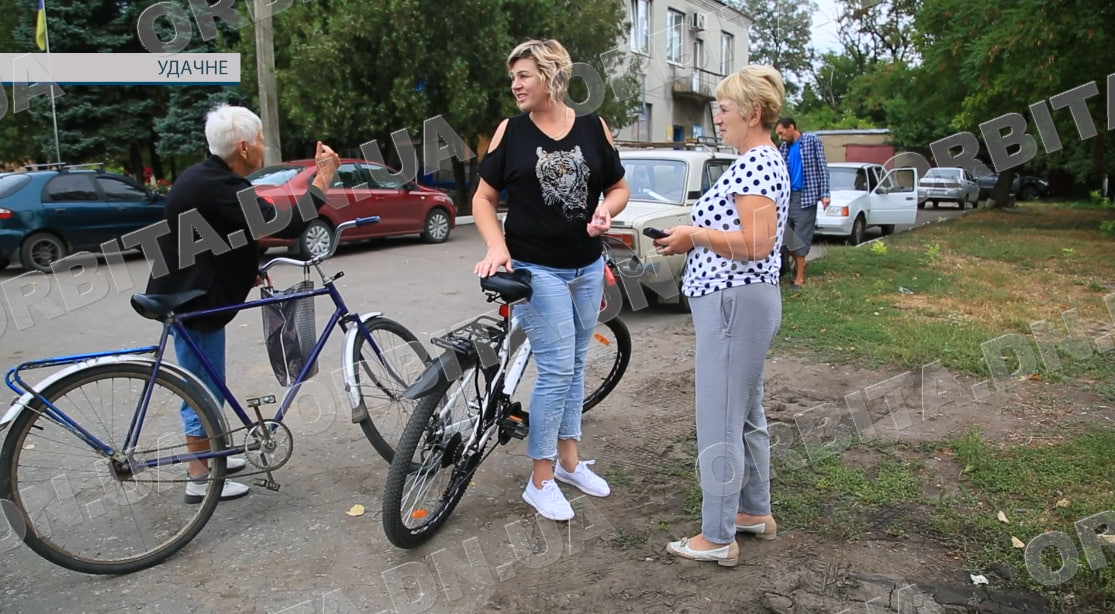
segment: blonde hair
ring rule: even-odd
[[[746,117],[756,107],[760,108],[761,122],[764,129],[771,130],[780,117],[785,95],[784,81],[779,71],[768,65],[748,65],[721,80],[716,89],[716,98],[721,99],[730,99],[737,103],[740,114]]]
[[[532,59],[536,62],[541,80],[552,101],[557,102],[563,99],[571,79],[572,71],[572,63],[571,56],[563,45],[554,39],[531,39],[521,43],[512,50],[507,59],[507,65],[509,69],[518,59],[527,58]]]

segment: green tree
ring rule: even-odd
[[[788,96],[794,96],[801,88],[801,83],[807,76],[813,61],[813,54],[810,46],[811,38],[812,17],[818,6],[811,0],[800,2],[792,0],[732,0],[729,4],[741,9],[752,18],[753,22],[750,33],[751,48],[749,54],[750,64],[770,64],[780,71],[785,79]]]
[[[960,130],[980,135],[980,123],[1011,113],[1027,114],[1029,134],[1037,134],[1033,120],[1027,112],[1030,105],[1095,80],[1101,92],[1115,60],[1115,34],[1109,26],[1115,22],[1115,6],[1105,0],[1019,0],[1010,4],[988,0],[925,0],[917,18],[918,40],[924,68],[918,73],[919,89],[925,94],[923,105],[937,109],[938,116],[949,114],[951,120],[936,127],[938,139]],[[1115,171],[1115,161],[1108,154],[1102,129],[1089,139],[1081,139],[1069,110],[1051,111],[1064,149],[1047,155],[1041,147],[1028,166],[1049,171],[1061,168],[1079,181],[1083,191],[1098,186],[1102,177]],[[1088,101],[1089,116],[1096,127],[1105,125],[1106,119],[1103,93]],[[1010,172],[1000,174],[1000,185],[1004,190],[1010,179]],[[1001,192],[996,202],[1006,202]]]
[[[45,126],[28,112],[16,112],[13,105],[13,87],[9,85],[0,86],[0,94],[7,100],[0,104],[0,109],[6,110],[0,118],[0,165],[8,162],[21,163],[27,160],[41,160],[43,155],[34,139],[34,135],[42,130],[50,130],[49,124]],[[20,25],[29,18],[34,20],[34,12],[29,3],[22,2],[13,10],[0,11],[0,49],[7,53],[32,52],[40,52],[33,42],[29,46],[17,37],[17,31]],[[49,151],[53,152],[53,144]]]
[[[432,0],[385,0],[376,3],[318,2],[294,7],[276,18],[276,70],[280,86],[279,107],[303,148],[317,139],[332,143],[347,155],[361,156],[359,146],[375,139],[389,162],[396,162],[390,134],[405,129],[413,140],[421,139],[424,121],[440,114],[476,155],[467,168],[454,160],[458,206],[468,212],[469,196],[464,185],[473,185],[481,140],[493,131],[501,118],[515,111],[508,87],[506,55],[518,41],[530,37],[552,37],[566,45],[575,61],[590,63],[600,72],[607,72],[601,55],[615,48],[624,29],[624,6],[620,1],[601,2],[554,0],[460,0],[451,6]],[[637,100],[616,100],[610,88],[599,112],[615,128],[628,123]],[[244,64],[254,64],[245,51]],[[284,150],[288,139],[284,131]]]
[[[62,160],[70,163],[89,162],[122,163],[137,177],[142,177],[145,154],[150,155],[154,138],[152,119],[167,97],[166,88],[150,86],[67,86],[55,103]],[[142,7],[113,0],[54,0],[49,7],[49,34],[52,53],[145,52],[137,37],[135,26]],[[29,10],[15,30],[16,46],[25,49],[34,49],[34,12]],[[29,112],[37,125],[51,126],[51,106],[49,96],[41,95],[31,100]],[[40,152],[54,152],[53,130],[40,130],[34,138]]]

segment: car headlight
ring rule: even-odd
[[[830,205],[825,211],[825,215],[832,217],[847,217],[849,214],[849,208],[846,206],[836,206]]]

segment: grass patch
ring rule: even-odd
[[[630,533],[626,531],[621,527],[617,527],[614,534],[611,536],[610,541],[613,545],[621,549],[636,548],[646,544],[649,536],[646,534],[641,534]]]
[[[625,468],[620,466],[612,469],[604,473],[603,476],[609,484],[620,486],[631,486],[634,482],[634,476]]]
[[[1075,309],[1081,335],[1088,343],[1115,329],[1104,298],[1115,294],[1115,260],[1108,256],[1115,245],[1099,228],[1101,221],[1115,219],[1115,209],[1039,203],[1025,204],[1013,211],[979,210],[951,220],[886,238],[886,249],[829,246],[824,257],[810,263],[806,291],[784,296],[782,325],[774,348],[782,350],[805,350],[827,361],[852,362],[867,366],[894,365],[912,370],[939,360],[944,367],[976,376],[989,375],[980,344],[1014,332],[1033,341],[1031,326],[1044,320],[1052,335],[1065,332],[1064,311]]]
[[[1115,519],[1115,486],[1110,477],[1110,460],[1115,452],[1115,432],[1084,430],[1079,431],[1062,433],[1068,437],[1064,442],[1038,448],[992,446],[982,440],[974,429],[950,444],[963,466],[962,495],[941,501],[935,508],[932,526],[938,537],[964,554],[966,568],[976,574],[995,565],[1007,565],[1017,570],[1018,584],[1043,593],[1055,603],[1107,612],[1115,610],[1115,557],[1108,556],[1108,565],[1092,571],[1080,545],[1075,523],[1105,512]],[[1071,579],[1058,586],[1044,586],[1027,570],[1023,549],[1014,547],[1012,537],[1027,543],[1048,531],[1061,531],[1070,537],[1079,554],[1080,567]],[[1051,571],[1061,568],[1061,563],[1049,548],[1044,561]],[[1010,524],[1002,522],[996,517],[1002,510]],[[1115,535],[1115,525],[1106,530]]]

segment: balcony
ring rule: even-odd
[[[714,100],[716,87],[723,77],[719,74],[696,68],[680,67],[673,67],[672,91],[675,98],[686,98],[702,103]]]

